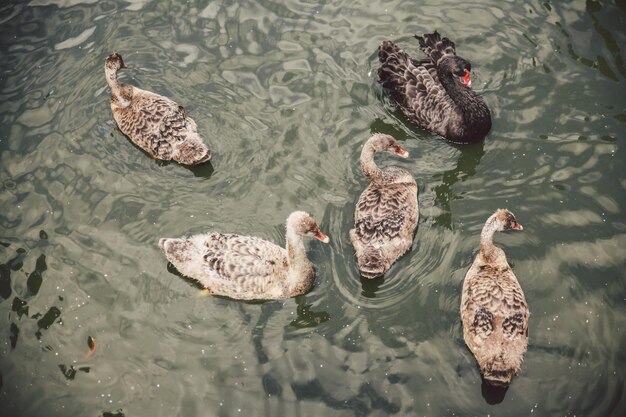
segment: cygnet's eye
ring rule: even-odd
[[[318,227],[314,220],[310,219],[305,219],[302,225],[302,233],[308,235],[314,235]]]
[[[521,224],[519,224],[513,214],[509,213],[507,215],[506,224],[506,228],[510,230],[523,230],[523,228]]]

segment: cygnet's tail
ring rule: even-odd
[[[211,158],[211,152],[198,135],[191,135],[174,147],[172,158],[173,159],[178,162],[185,165],[197,165],[209,161]]]
[[[158,243],[160,247],[169,261],[176,266],[182,263],[189,262],[193,256],[194,252],[194,245],[189,239],[167,238],[161,238]]]
[[[498,387],[505,387],[509,385],[512,379],[517,372],[514,366],[503,359],[503,355],[499,355],[498,357],[488,363],[481,369],[485,382],[490,385]]]
[[[373,279],[381,276],[388,270],[388,265],[381,249],[368,246],[364,250],[358,257],[358,267],[362,276],[369,279]]]

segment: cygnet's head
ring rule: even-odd
[[[291,213],[287,220],[287,228],[292,229],[299,235],[304,236],[313,237],[325,243],[329,243],[330,240],[328,236],[323,233],[318,226],[315,220],[305,212],[301,211],[296,211]]]
[[[127,68],[127,66],[125,65],[121,55],[117,53],[112,53],[114,54],[109,55],[106,60],[105,63],[106,68],[115,70],[116,71],[120,69],[121,68]]]
[[[495,220],[497,223],[497,231],[516,230],[520,231],[523,230],[523,226],[519,223],[517,221],[513,213],[506,209],[498,209],[494,214]]]
[[[407,158],[409,154],[399,143],[396,139],[389,135],[385,134],[375,134],[369,138],[366,144],[370,146],[377,152],[386,152],[394,154],[403,158]]]

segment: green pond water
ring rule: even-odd
[[[157,1],[36,0],[0,3],[0,415],[14,416],[626,416],[626,178],[624,171],[626,156],[626,2],[616,1],[282,1]],[[255,235],[284,245],[284,220],[295,209],[309,211],[332,240],[329,245],[307,240],[308,255],[317,268],[316,284],[308,294],[284,301],[244,302],[205,296],[167,264],[156,240],[212,230]],[[376,84],[377,45],[390,38],[415,56],[421,56],[412,34],[436,30],[456,42],[458,54],[473,62],[473,85],[491,108],[494,125],[484,143],[458,147],[407,122]],[[495,243],[504,248],[526,295],[531,313],[528,348],[521,373],[505,392],[484,388],[475,360],[463,342],[459,313],[462,280],[476,252],[480,230],[488,216],[501,206],[510,209],[524,226],[524,232],[497,234]],[[412,249],[381,280],[361,281],[348,235],[357,198],[367,184],[357,163],[362,144],[374,132],[392,133],[412,155],[406,160],[384,155],[376,160],[408,169],[419,182],[420,220]],[[129,69],[119,73],[122,81],[171,97],[186,107],[213,151],[212,163],[194,168],[154,161],[123,136],[112,119],[103,69],[104,60],[112,51],[122,54]],[[86,358],[89,336],[96,340],[95,354]]]

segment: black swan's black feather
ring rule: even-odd
[[[482,140],[491,129],[491,114],[483,99],[468,86],[462,83],[460,77],[467,71],[471,71],[471,63],[456,55],[455,43],[435,32],[420,36],[416,35],[421,49],[428,57],[423,59],[414,59],[391,41],[385,39],[379,47],[378,55],[381,65],[378,71],[379,82],[389,92],[391,97],[406,116],[420,126],[438,134],[453,142],[462,143],[472,143]]]

